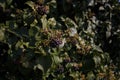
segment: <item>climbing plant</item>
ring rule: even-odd
[[[0,66],[0,80],[99,80],[103,79],[108,80],[116,80],[120,79],[120,48],[120,5],[119,1],[115,0],[108,0],[104,1],[96,0],[80,0],[82,1],[76,0],[0,0]]]

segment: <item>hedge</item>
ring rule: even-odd
[[[0,0],[0,80],[119,80],[120,78],[120,20],[120,5],[119,1],[115,0],[80,0],[82,1],[76,0]]]

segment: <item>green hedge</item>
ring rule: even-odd
[[[120,79],[120,48],[120,3],[116,0],[109,0],[104,2],[97,0],[92,3],[91,0],[80,0],[82,1],[76,0],[0,0],[0,66],[0,80],[116,80]]]

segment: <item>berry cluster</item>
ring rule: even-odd
[[[64,67],[61,65],[59,65],[56,71],[57,74],[63,73],[64,71]]]
[[[68,42],[72,44],[72,45],[76,45],[78,42],[76,38],[74,37],[69,37],[68,40]]]
[[[75,71],[78,71],[80,68],[76,65],[75,65],[71,68]]]
[[[52,48],[58,47],[61,43],[62,45],[62,40],[58,38],[53,38],[49,41],[51,42],[49,43],[51,47],[54,47]]]
[[[77,71],[81,69],[83,65],[83,63],[74,63],[72,67],[74,71]]]
[[[47,14],[48,10],[46,6],[42,5],[38,5],[37,8],[37,10],[38,14],[42,15]]]
[[[63,62],[63,63],[67,63],[71,62],[71,61],[70,57],[68,57],[64,59]]]

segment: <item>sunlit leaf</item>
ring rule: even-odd
[[[62,58],[61,60],[58,56],[53,56],[53,62],[56,64],[58,64],[62,62]]]
[[[98,56],[94,56],[93,59],[95,63],[96,66],[99,66],[101,63],[101,58]]]
[[[46,17],[48,16],[44,15],[43,15],[41,19],[43,29],[47,28],[47,21]]]
[[[35,3],[31,1],[28,1],[24,4],[27,4],[29,6],[35,11]]]
[[[36,68],[42,71],[43,73],[44,71],[44,69],[42,65],[38,64],[34,66],[34,70],[36,70]]]
[[[96,45],[92,45],[93,49],[100,52],[104,52],[103,51],[100,47]]]
[[[68,28],[72,27],[77,28],[78,27],[76,23],[71,19],[70,18],[66,18],[65,20],[65,24]]]

